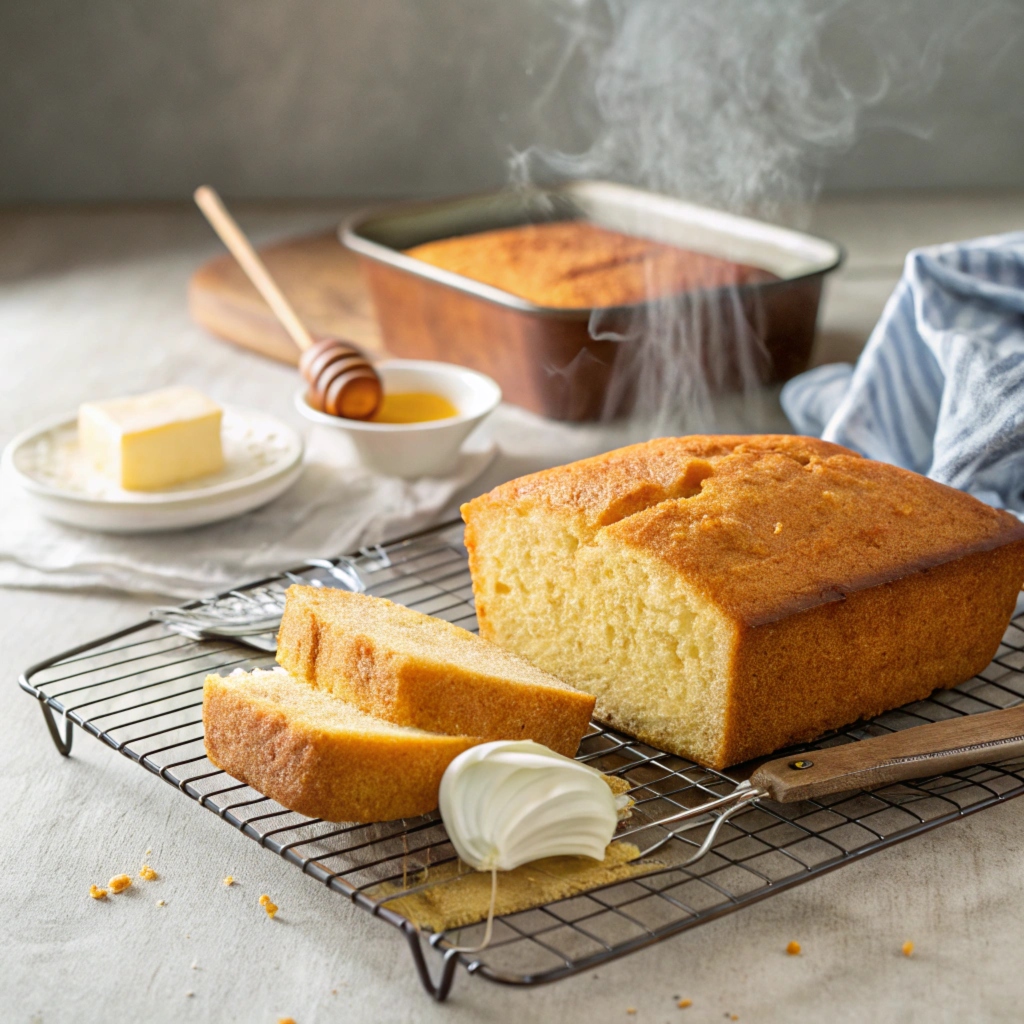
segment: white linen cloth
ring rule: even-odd
[[[788,382],[781,394],[782,405],[795,430],[849,447],[866,456],[921,473],[1024,518],[1024,231],[910,251],[900,280],[855,367],[837,363],[812,369]]]
[[[464,453],[453,477],[408,481],[376,475],[356,463],[348,447],[334,435],[314,430],[308,442],[303,474],[291,489],[268,505],[235,519],[185,531],[150,534],[118,535],[89,532],[43,519],[29,506],[15,484],[5,478],[0,485],[0,586],[42,587],[66,589],[95,587],[186,599],[205,596],[257,577],[302,564],[307,558],[335,556],[430,525],[456,492],[484,472],[495,451],[484,444]]]

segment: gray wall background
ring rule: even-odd
[[[0,0],[0,202],[183,198],[199,181],[212,180],[227,196],[285,197],[426,195],[488,188],[506,182],[510,153],[539,140],[571,150],[588,142],[571,67],[551,92],[552,75],[565,51],[558,18],[573,5],[563,0],[319,0]],[[929,35],[945,18],[960,17],[934,84],[924,97],[890,96],[866,111],[857,142],[824,160],[824,184],[831,189],[1024,186],[1024,67],[1020,35],[1024,5],[1019,1],[917,0],[903,46],[921,51],[923,66],[936,66],[927,53]],[[843,8],[848,25],[878,8],[851,0]],[[849,55],[854,71],[873,60],[871,52]]]

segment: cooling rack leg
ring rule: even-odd
[[[71,751],[73,739],[73,723],[69,718],[64,718],[64,736],[62,737],[59,728],[49,705],[41,701],[42,712],[52,739],[60,754],[64,756],[69,756]]]
[[[440,977],[435,985],[424,956],[418,930],[407,923],[403,929],[408,942],[417,972],[424,988],[437,1002],[445,1001],[450,991],[457,962],[457,954],[453,949],[445,952]]]

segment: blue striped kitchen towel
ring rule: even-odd
[[[810,370],[787,383],[781,393],[782,406],[795,430],[849,447],[866,456],[916,471],[1024,518],[1024,231],[915,250],[907,256],[902,276],[855,367],[834,363]]]

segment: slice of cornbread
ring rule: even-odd
[[[439,735],[381,720],[289,676],[283,669],[207,676],[204,686],[203,716],[207,757],[218,767],[291,810],[330,821],[375,822],[420,815],[436,808],[441,777],[449,763],[461,752],[481,741],[475,737]]]
[[[486,739],[532,739],[564,755],[573,756],[589,724],[595,698],[565,684],[521,658],[457,626],[379,598],[336,589],[293,586],[289,589],[278,638],[277,660],[297,678],[346,700],[368,713],[395,723],[456,735],[472,735]]]
[[[462,506],[480,633],[597,697],[596,717],[663,749],[718,768],[734,764],[958,684],[983,669],[995,653],[1024,579],[1024,524],[1009,514],[933,481],[816,439],[782,436],[701,436],[659,439],[509,482]]]

